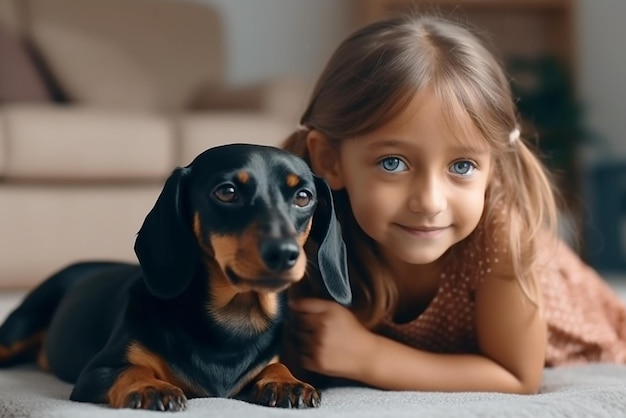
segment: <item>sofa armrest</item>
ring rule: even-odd
[[[312,87],[310,83],[304,80],[295,78],[278,78],[257,83],[240,86],[213,86],[202,89],[193,100],[190,107],[192,111],[223,110],[230,110],[253,111],[270,114],[270,116],[290,121],[295,125],[304,111]]]
[[[0,109],[0,176],[7,180],[31,181],[92,182],[106,182],[161,181],[168,176],[175,164],[176,146],[172,123],[168,117],[150,112],[136,112],[84,106],[63,106],[28,104],[3,105]]]

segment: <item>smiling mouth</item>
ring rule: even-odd
[[[226,267],[226,274],[231,283],[236,287],[259,292],[279,292],[285,289],[291,285],[293,281],[288,279],[273,277],[262,277],[251,279],[239,277],[230,267]]]
[[[420,231],[429,232],[433,231],[437,231],[442,230],[448,228],[446,227],[406,227],[409,229]]]
[[[398,224],[401,229],[411,234],[418,236],[429,237],[433,237],[438,235],[444,231],[450,228],[450,226],[435,226],[437,227],[429,226],[425,226],[411,227]]]

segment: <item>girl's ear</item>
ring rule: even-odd
[[[319,176],[324,178],[332,190],[341,190],[344,186],[343,180],[341,174],[339,150],[329,141],[328,137],[318,130],[311,130],[307,136],[306,142],[309,154],[310,161],[313,171]]]

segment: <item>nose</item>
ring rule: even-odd
[[[447,202],[444,184],[435,177],[437,176],[430,176],[422,181],[414,182],[411,187],[412,187],[408,203],[409,208],[412,212],[419,213],[429,216],[433,216],[444,211],[447,207]]]
[[[268,269],[277,272],[287,270],[295,265],[300,254],[300,246],[292,239],[283,239],[269,238],[262,241],[260,247],[260,251],[261,257]]]

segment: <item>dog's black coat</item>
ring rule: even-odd
[[[122,407],[174,410],[184,409],[187,397],[238,396],[248,390],[254,402],[288,407],[317,406],[320,393],[275,364],[264,370],[280,351],[287,286],[301,279],[303,242],[313,240],[318,254],[309,255],[308,275],[321,277],[330,297],[344,304],[350,303],[345,250],[332,205],[331,193],[324,181],[314,176],[304,161],[278,148],[243,144],[235,144],[208,149],[186,167],[174,170],[136,237],[135,249],[140,265],[111,262],[87,262],[71,265],[47,279],[29,295],[0,328],[0,366],[33,359],[40,350],[39,361],[63,380],[76,383],[70,399]],[[228,247],[224,251],[216,242]],[[263,384],[254,384],[264,377]]]

